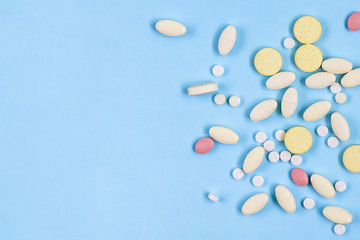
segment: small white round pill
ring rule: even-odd
[[[270,152],[271,151],[275,148],[275,144],[272,140],[268,140],[264,142],[263,146],[265,150]]]
[[[243,178],[244,174],[243,170],[239,168],[235,168],[232,173],[233,178],[237,180],[239,180]]]
[[[236,107],[239,106],[239,105],[241,101],[239,97],[237,96],[231,96],[229,99],[229,103],[232,107]]]
[[[327,135],[329,131],[327,127],[323,125],[322,125],[318,127],[317,130],[317,134],[322,137],[326,136]]]
[[[257,132],[255,136],[255,138],[256,142],[261,143],[265,142],[267,138],[267,136],[265,132]]]
[[[214,102],[218,105],[221,105],[225,103],[226,102],[226,98],[223,94],[219,93],[220,94],[216,94],[214,98]]]
[[[339,93],[340,92],[342,88],[340,84],[337,82],[333,82],[335,83],[331,84],[330,89],[331,92],[335,94]]]
[[[257,187],[258,187],[262,186],[264,182],[264,178],[262,176],[258,175],[257,175],[253,177],[252,180],[252,184]]]
[[[339,142],[338,138],[334,137],[329,137],[327,141],[327,143],[330,148],[334,148],[338,146]]]
[[[342,92],[340,92],[335,95],[335,100],[338,104],[342,104],[346,102],[347,98],[346,94]]]
[[[303,204],[304,208],[308,209],[312,209],[315,205],[315,203],[313,199],[311,198],[305,198],[303,202]]]
[[[295,45],[295,43],[294,39],[289,37],[290,38],[286,38],[283,43],[284,47],[288,49],[292,49]]]
[[[302,157],[299,155],[293,155],[291,158],[291,164],[295,166],[297,166],[301,164],[302,162]]]
[[[341,192],[345,191],[347,187],[346,183],[342,181],[338,181],[335,183],[335,187],[336,191]]]
[[[335,234],[339,235],[343,235],[345,233],[346,229],[346,227],[342,224],[337,224],[334,226],[334,230]]]
[[[273,151],[268,154],[268,159],[269,161],[274,163],[278,161],[279,161],[279,153],[275,151]]]
[[[218,202],[219,201],[219,197],[218,197],[215,195],[211,193],[209,193],[208,196],[209,199],[214,202]]]
[[[286,162],[288,162],[291,158],[291,153],[288,151],[285,150],[281,152],[280,155],[280,160]]]
[[[275,138],[279,141],[284,141],[285,131],[283,130],[277,130],[275,134]]]
[[[212,69],[212,71],[213,75],[217,77],[222,76],[224,72],[224,68],[220,65],[215,65]]]

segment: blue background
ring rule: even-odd
[[[341,163],[342,151],[351,144],[360,143],[359,87],[342,90],[349,96],[345,105],[335,104],[334,96],[328,89],[314,90],[306,88],[304,81],[309,74],[300,72],[293,63],[295,48],[289,51],[282,46],[282,39],[293,36],[292,27],[296,19],[304,15],[314,15],[321,23],[323,30],[321,37],[315,44],[323,51],[324,58],[342,57],[352,61],[355,67],[360,67],[360,31],[350,33],[345,24],[350,13],[360,10],[358,0],[346,1],[243,1],[219,0],[196,1],[191,0],[171,1],[110,0],[14,1],[2,0],[0,10],[0,238],[8,240],[121,239],[337,239],[332,230],[334,224],[323,217],[320,210],[327,205],[338,205],[350,211],[355,216],[342,239],[358,239],[360,232],[360,175],[348,172]],[[286,129],[299,123],[313,132],[314,144],[310,151],[304,155],[301,167],[310,174],[316,172],[324,175],[333,182],[341,179],[348,183],[348,190],[329,200],[317,194],[310,186],[300,187],[292,183],[288,173],[293,168],[290,163],[265,161],[256,172],[236,182],[231,176],[232,168],[240,167],[247,152],[257,145],[253,135],[258,131],[265,131],[272,140],[277,129]],[[297,79],[292,85],[298,89],[300,97],[297,113],[289,119],[282,118],[279,110],[269,118],[260,122],[250,122],[248,115],[254,105],[267,98],[280,99],[285,90],[268,90],[265,86],[266,78],[255,71],[252,63],[255,52],[264,47],[275,47],[283,57],[282,70],[296,71]],[[301,116],[305,108],[313,102],[324,99],[333,102],[332,111],[340,111],[348,120],[351,130],[351,139],[333,150],[326,146],[326,138],[319,138],[315,133],[316,126],[324,124],[330,127],[329,117],[310,123],[302,121]],[[211,152],[202,156],[194,152],[194,145],[198,139],[208,136],[208,129],[213,125],[228,126],[240,134],[240,142],[235,145],[216,144]],[[226,104],[219,107],[213,103],[213,94],[191,97],[186,94],[186,87],[206,81],[216,81],[219,85],[219,91],[227,96],[238,95],[243,101],[237,109]],[[154,22],[167,18],[178,20],[187,26],[188,31],[184,37],[170,38],[162,35],[154,30]],[[298,210],[292,214],[285,213],[274,200],[274,186],[284,184],[294,193]],[[260,213],[245,217],[240,211],[242,204],[249,196],[259,192],[265,192],[271,195],[270,201]],[[236,26],[238,39],[232,52],[226,56],[220,56],[217,51],[217,42],[222,29],[229,24]],[[226,70],[224,76],[215,79],[210,71],[214,64],[222,64]],[[259,188],[252,186],[250,180],[255,173],[265,177],[265,184]],[[312,210],[305,210],[300,203],[306,197],[314,198],[317,206]],[[209,191],[221,197],[219,203],[213,203],[205,197]],[[280,151],[285,149],[282,143],[276,142],[276,150]]]

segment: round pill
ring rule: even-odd
[[[315,203],[313,199],[309,198],[305,198],[303,202],[303,204],[304,208],[308,209],[312,209],[315,205]]]
[[[271,162],[275,162],[279,161],[279,153],[275,151],[273,151],[269,153],[268,156],[268,160]]]
[[[229,99],[229,104],[233,107],[237,107],[240,103],[241,101],[239,97],[237,96],[231,96]]]
[[[275,148],[275,144],[272,140],[268,140],[264,142],[263,146],[266,151],[271,151]]]
[[[336,224],[334,227],[334,231],[336,235],[343,235],[345,233],[346,229],[346,227],[342,224]]]
[[[220,65],[215,65],[212,69],[212,71],[213,75],[217,77],[222,76],[224,72],[224,68]]]
[[[342,104],[346,102],[347,98],[346,94],[341,92],[337,93],[335,96],[335,100],[338,104]]]
[[[270,76],[276,74],[281,69],[282,63],[282,58],[279,52],[276,50],[272,48],[264,48],[257,52],[257,53],[254,60],[254,64],[257,71],[261,74],[266,76]]]
[[[243,170],[239,168],[235,168],[232,173],[233,178],[237,180],[239,180],[243,178],[244,174]]]
[[[327,143],[330,148],[334,148],[338,146],[339,142],[339,140],[335,137],[329,137],[327,141]]]
[[[311,16],[303,16],[296,21],[293,29],[295,37],[298,41],[304,44],[309,44],[313,43],[317,41],[321,35],[322,30],[320,22],[315,18]]]
[[[346,190],[347,186],[345,182],[341,181],[337,181],[335,184],[335,187],[336,191],[340,192],[344,192]]]
[[[280,160],[286,162],[288,162],[291,158],[291,154],[290,152],[285,150],[286,151],[282,151],[280,154]]]
[[[200,154],[203,154],[208,152],[213,148],[214,142],[212,138],[206,137],[207,138],[203,138],[199,140],[198,140],[195,146],[195,151]]]
[[[291,158],[291,164],[295,166],[297,166],[301,164],[302,162],[302,157],[299,155],[293,155]]]
[[[352,145],[345,150],[343,156],[343,163],[346,169],[350,171],[350,172],[359,173],[360,171],[360,145]]]
[[[218,202],[219,201],[219,197],[218,197],[215,195],[211,193],[209,193],[208,196],[209,199],[214,202]]]
[[[299,186],[306,186],[308,184],[309,180],[309,178],[305,171],[299,168],[294,168],[291,173],[291,177],[295,184]]]
[[[318,127],[317,130],[317,134],[322,137],[326,136],[327,135],[329,130],[328,129],[326,126],[322,125]]]
[[[304,45],[298,48],[295,54],[295,62],[297,67],[301,70],[305,72],[312,72],[316,70],[320,67],[322,63],[323,57],[321,50],[317,47],[313,45],[309,44],[310,45]]]
[[[286,38],[283,43],[284,47],[288,49],[292,49],[295,45],[295,42],[293,38]]]
[[[284,141],[285,131],[283,130],[277,130],[275,134],[275,138],[279,141]]]
[[[341,85],[339,84],[341,83],[335,82],[334,83],[330,85],[330,91],[335,94],[339,93],[342,89]]]
[[[263,185],[264,181],[263,177],[259,175],[257,175],[253,177],[252,180],[252,184],[257,187],[259,187]]]
[[[214,98],[214,102],[218,105],[221,105],[225,103],[226,101],[226,99],[224,95],[220,93],[218,94],[216,94]]]
[[[257,132],[255,136],[255,138],[256,142],[261,143],[265,142],[267,138],[267,136],[265,132]]]
[[[310,131],[305,128],[300,126],[296,126],[289,129],[286,133],[284,138],[284,142],[286,147],[291,153],[296,154],[302,154],[306,152],[311,148],[312,144],[312,136],[310,132]]]

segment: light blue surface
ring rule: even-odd
[[[355,67],[360,67],[360,31],[349,32],[344,23],[351,12],[360,10],[358,0],[346,1],[242,1],[220,0],[196,1],[191,0],[173,1],[106,0],[90,1],[18,1],[1,1],[0,14],[0,113],[0,240],[124,239],[174,240],[195,239],[360,239],[360,175],[348,172],[341,163],[342,152],[349,145],[360,142],[360,87],[343,90],[349,96],[346,105],[336,105],[333,94],[327,89],[311,90],[306,88],[303,81],[309,74],[301,73],[293,63],[294,50],[286,50],[282,45],[283,38],[292,36],[292,25],[297,18],[304,15],[313,15],[322,23],[323,33],[316,45],[323,51],[324,57],[342,57],[352,61]],[[348,183],[348,190],[329,200],[318,195],[311,186],[299,187],[292,183],[289,174],[292,164],[280,162],[273,164],[266,160],[256,172],[237,182],[231,176],[232,169],[241,166],[246,153],[255,146],[254,135],[257,131],[265,131],[273,140],[276,129],[285,129],[298,124],[306,126],[314,135],[314,144],[310,151],[303,155],[304,163],[300,166],[309,173],[317,172],[326,176],[333,182],[340,179]],[[299,107],[295,117],[284,119],[279,111],[268,119],[255,123],[248,119],[249,110],[257,103],[268,98],[280,100],[284,90],[268,90],[265,86],[266,78],[255,71],[252,63],[255,52],[263,47],[273,47],[279,50],[284,60],[282,70],[296,71],[297,79],[293,85],[300,93]],[[316,137],[315,128],[321,124],[329,125],[329,117],[312,123],[302,122],[301,115],[307,105],[323,99],[333,102],[333,111],[340,111],[347,118],[351,128],[351,140],[334,149],[327,148],[324,138]],[[196,154],[193,149],[196,140],[206,136],[211,125],[224,125],[233,129],[240,134],[240,142],[235,145],[216,144],[212,151],[205,155]],[[240,107],[218,106],[212,102],[213,94],[193,97],[186,96],[186,87],[206,81],[217,81],[221,92],[227,96],[238,95],[242,100]],[[322,217],[321,210],[325,205],[336,205],[344,207],[353,213],[354,219],[344,236],[338,238],[332,231],[334,224]],[[165,18],[179,20],[189,28],[187,34],[179,38],[165,37],[154,30],[154,22]],[[272,197],[263,212],[250,216],[243,216],[240,211],[243,202],[251,195],[258,192],[270,193]],[[232,52],[227,56],[220,56],[216,50],[219,34],[228,23],[237,27],[238,39]],[[294,193],[298,210],[292,214],[285,213],[274,200],[274,188],[276,184],[284,184]],[[210,70],[215,63],[225,66],[225,76],[218,78],[212,77]],[[265,178],[265,184],[258,189],[250,184],[251,176],[259,174]],[[312,210],[305,210],[300,203],[306,197],[314,198],[317,206]],[[208,191],[220,196],[220,203],[212,203],[206,197]],[[285,149],[282,143],[276,142],[276,151]]]

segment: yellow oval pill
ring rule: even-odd
[[[264,48],[257,52],[257,53],[254,60],[254,64],[257,71],[261,74],[266,76],[270,76],[276,74],[281,69],[282,63],[282,58],[279,52],[276,50],[272,48]]]
[[[302,154],[308,151],[312,145],[312,141],[313,141],[310,131],[303,127],[299,126],[297,126],[290,128],[286,133],[284,139],[284,143],[286,147],[291,153],[296,154]]]
[[[346,169],[352,172],[356,173],[360,173],[360,145],[352,145],[345,150],[343,156],[343,163]]]
[[[320,49],[314,45],[308,44],[309,45],[304,45],[298,48],[298,49],[295,54],[295,62],[296,64],[299,69],[305,72],[312,72],[316,70],[320,67],[322,63],[323,57],[322,53]]]
[[[306,16],[299,18],[296,22],[293,29],[295,37],[299,42],[306,44],[310,44],[316,42],[320,37],[322,31],[320,22],[315,18],[311,16]]]

